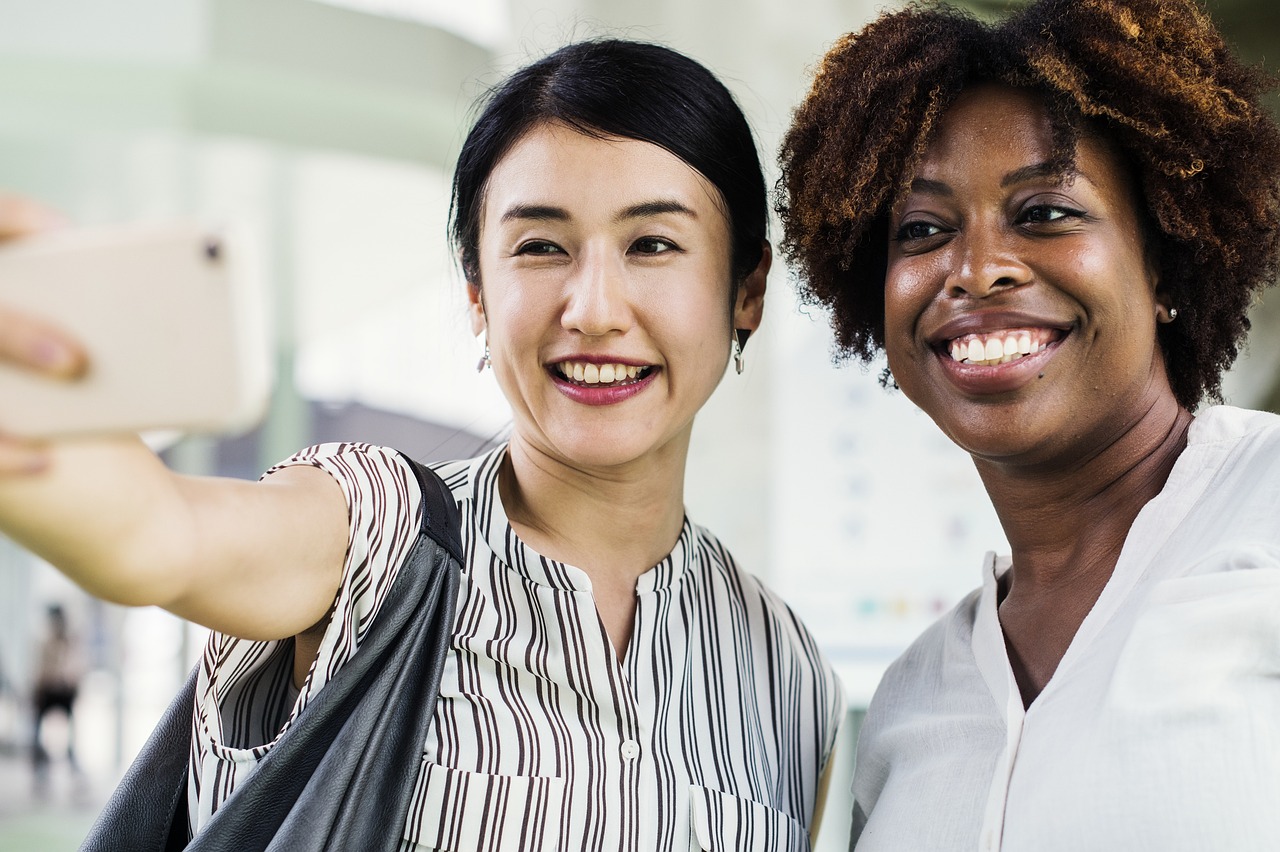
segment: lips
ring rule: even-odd
[[[656,365],[640,363],[630,363],[609,357],[586,357],[578,356],[551,363],[547,368],[558,390],[566,396],[578,403],[594,406],[605,406],[622,402],[640,393],[649,386],[660,370]]]
[[[977,396],[1007,393],[1018,389],[1042,376],[1044,368],[1053,357],[1058,347],[1070,334],[1070,328],[1023,314],[1001,313],[968,313],[945,324],[930,336],[930,342],[947,377],[963,392]]]

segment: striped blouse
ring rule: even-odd
[[[625,660],[619,662],[596,611],[589,578],[580,569],[540,556],[517,538],[507,521],[496,486],[505,446],[478,458],[435,465],[461,507],[466,563],[461,581],[452,649],[446,662],[435,720],[425,741],[413,806],[403,827],[403,850],[604,850],[626,852],[693,850],[806,850],[819,780],[845,709],[838,681],[808,632],[784,603],[736,565],[717,539],[687,520],[671,554],[638,579],[636,619]],[[290,644],[212,635],[204,655],[196,702],[188,807],[196,832],[329,678],[357,650],[417,532],[419,495],[413,473],[395,452],[361,444],[330,444],[305,450],[283,464],[315,464],[338,480],[349,504],[350,546],[331,620],[310,673],[299,692],[291,686]]]

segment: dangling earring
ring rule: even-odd
[[[490,351],[486,336],[482,355],[476,366],[477,373],[482,373],[486,367],[491,367]]]
[[[731,342],[731,352],[737,374],[741,375],[744,370],[744,361],[743,350],[748,339],[751,333],[750,329],[735,329],[735,334]]]

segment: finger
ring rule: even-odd
[[[83,374],[87,365],[87,355],[79,344],[54,326],[7,308],[0,306],[0,358],[55,377],[74,378]]]
[[[48,466],[49,460],[47,448],[42,444],[23,442],[12,438],[0,437],[0,475],[31,474],[42,471]]]
[[[59,228],[65,226],[66,221],[62,216],[51,209],[22,196],[0,193],[0,240],[12,239]]]

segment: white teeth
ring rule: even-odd
[[[601,365],[584,362],[562,362],[556,366],[558,371],[567,378],[586,384],[612,384],[636,379],[646,368],[618,363]]]
[[[1037,342],[1033,338],[1033,332],[1024,330],[1015,330],[980,335],[974,334],[951,340],[949,344],[949,353],[953,360],[976,365],[989,366],[1008,363],[1025,356],[1045,350],[1049,345],[1048,341]]]

